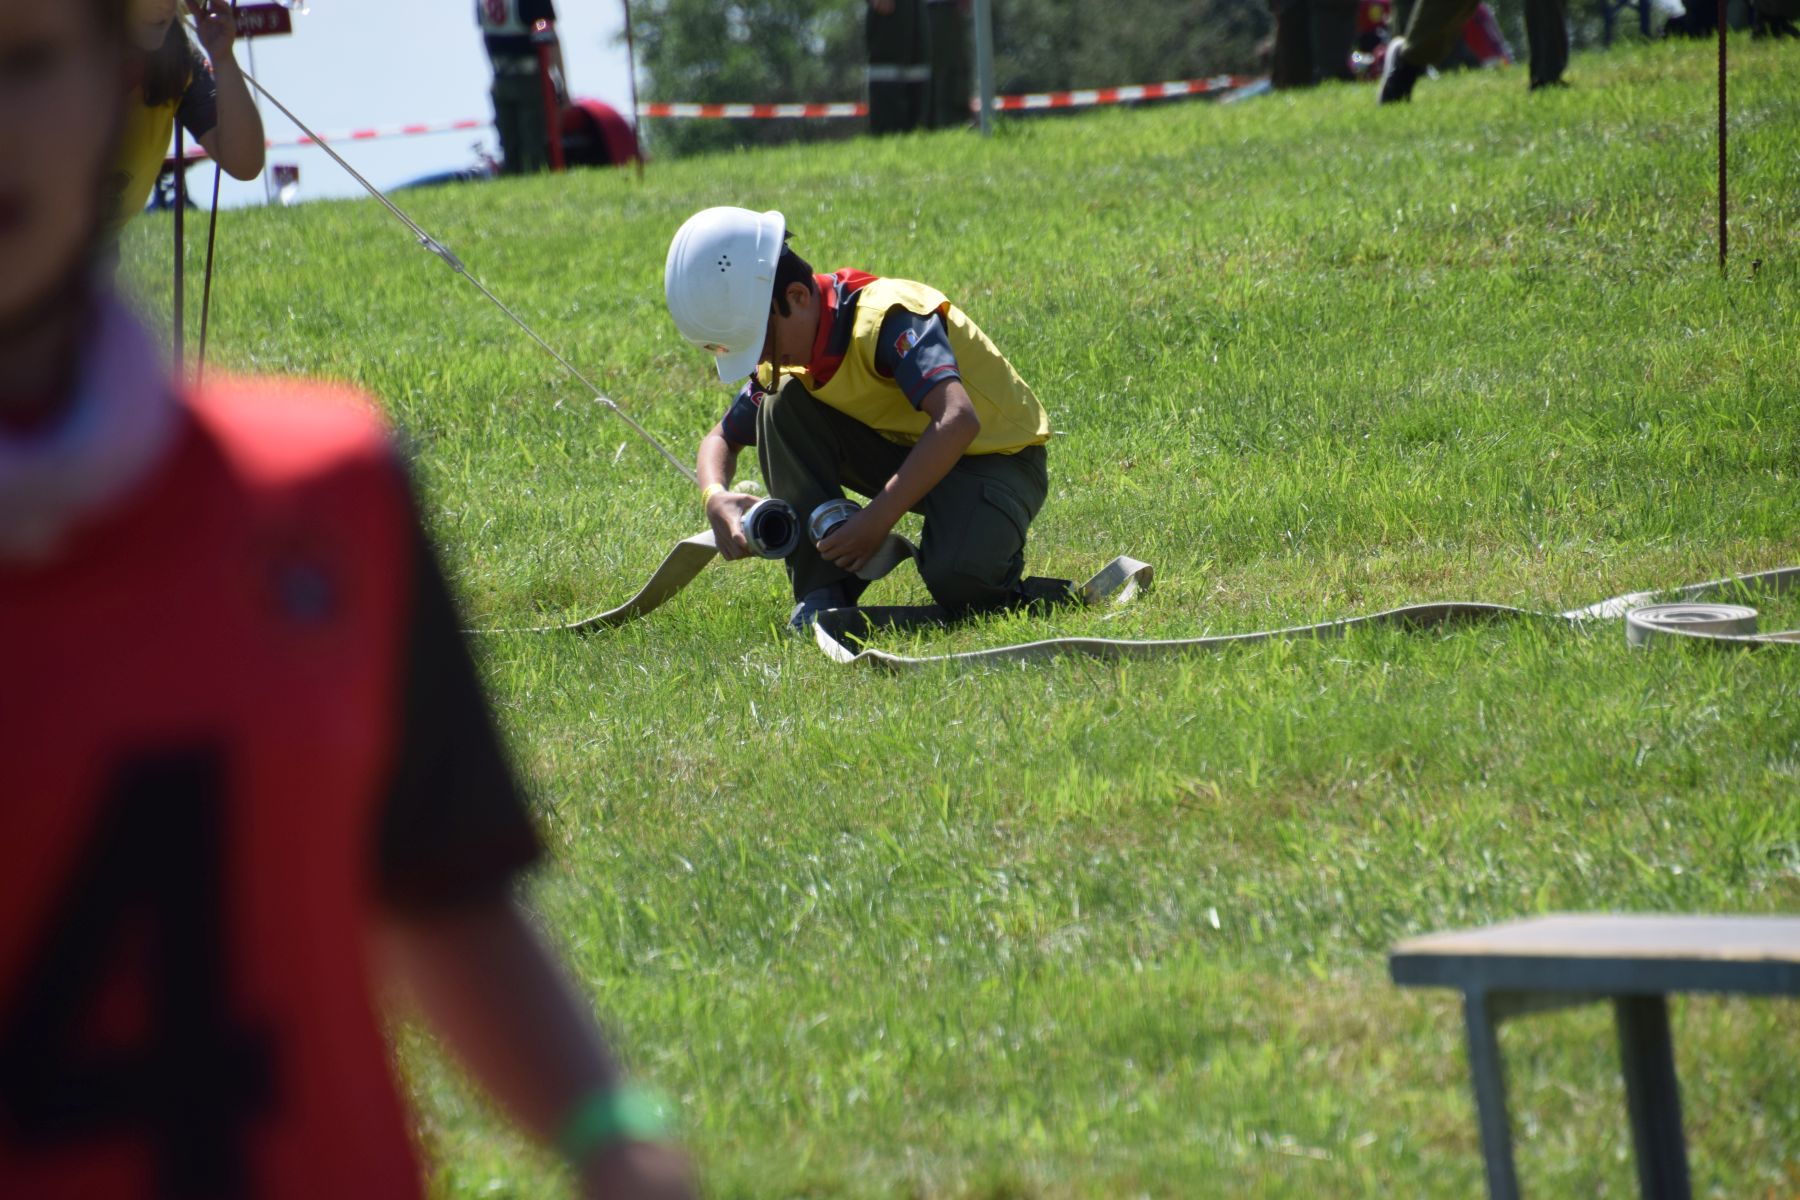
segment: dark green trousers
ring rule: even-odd
[[[525,174],[545,170],[549,167],[548,133],[544,108],[543,84],[535,71],[530,74],[501,74],[495,76],[491,92],[496,124],[502,148],[502,173],[509,175]]]
[[[1353,0],[1283,0],[1275,6],[1276,29],[1270,82],[1278,89],[1310,87],[1324,79],[1353,80],[1349,60],[1356,37],[1357,5]]]
[[[877,134],[904,132],[917,128],[926,120],[931,73],[929,36],[924,0],[893,0],[893,12],[880,13],[870,6],[866,13],[866,33],[868,57],[868,100],[870,132]]]
[[[930,54],[930,83],[925,125],[933,129],[966,127],[971,121],[972,84],[969,57],[969,21],[962,5],[955,0],[927,0]]]
[[[1408,64],[1423,69],[1437,65],[1454,49],[1479,0],[1418,0],[1407,26],[1404,59]],[[1535,85],[1548,84],[1560,80],[1567,66],[1569,51],[1567,0],[1525,0],[1530,82]]]
[[[925,518],[916,566],[934,600],[954,613],[1004,607],[1017,599],[1028,527],[1047,497],[1046,452],[1040,445],[1011,454],[965,456],[914,510]],[[888,441],[876,431],[815,399],[799,381],[790,381],[763,401],[757,423],[759,461],[769,494],[790,502],[804,524],[817,504],[842,496],[846,488],[867,497],[877,494],[898,469],[911,448]],[[849,578],[848,572],[822,559],[804,534],[799,547],[785,560],[795,598]]]

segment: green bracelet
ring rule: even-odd
[[[570,1163],[580,1163],[601,1147],[620,1141],[645,1141],[661,1139],[668,1131],[670,1106],[662,1095],[651,1090],[629,1085],[598,1089],[577,1101],[563,1121],[554,1145]]]

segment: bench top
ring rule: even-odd
[[[1716,991],[1773,994],[1800,994],[1800,917],[1625,914],[1566,914],[1519,920],[1478,929],[1430,934],[1399,942],[1389,957],[1394,982],[1414,986],[1449,986],[1471,991],[1560,992],[1623,994],[1681,991]]]

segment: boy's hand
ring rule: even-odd
[[[819,543],[817,548],[822,558],[854,574],[862,569],[881,547],[892,528],[893,522],[885,520],[873,503],[859,511],[841,524]]]
[[[706,503],[706,512],[720,556],[728,561],[749,557],[752,553],[742,531],[742,521],[745,515],[758,501],[758,497],[741,493],[717,492]]]
[[[672,1147],[653,1142],[620,1142],[599,1153],[581,1168],[580,1177],[582,1195],[593,1200],[694,1200],[697,1194],[690,1168],[684,1156]]]

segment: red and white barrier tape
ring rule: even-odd
[[[825,118],[852,118],[867,116],[867,105],[859,102],[811,103],[731,104],[646,102],[638,105],[638,116],[649,118],[722,119]]]
[[[1254,81],[1250,78],[1225,75],[1212,78],[1103,88],[1000,96],[995,99],[1000,111],[1030,111],[1101,106],[1146,100],[1201,95],[1238,88]],[[867,115],[867,104],[846,102],[818,104],[741,104],[647,103],[639,105],[638,116],[650,118],[726,119],[815,118],[853,118]]]
[[[1099,106],[1153,99],[1194,96],[1232,90],[1254,82],[1253,78],[1224,75],[1202,80],[1190,80],[1094,89],[1001,96],[996,99],[1000,111],[1028,111]]]
[[[487,128],[493,123],[488,118],[470,118],[460,120],[358,129],[339,134],[323,135],[324,139],[333,143],[376,140]],[[270,149],[313,145],[315,140],[307,136],[283,141],[271,140],[267,144]]]
[[[1202,79],[1055,92],[997,96],[997,109],[1006,112],[1083,108],[1149,100],[1203,95],[1232,90],[1256,81],[1252,78],[1228,75]],[[678,119],[841,119],[867,116],[867,104],[860,102],[803,103],[700,103],[648,102],[638,105],[639,118]],[[320,137],[330,143],[369,141],[481,129],[492,125],[485,117],[459,120],[364,128]],[[315,138],[301,138],[267,141],[268,149],[314,146]],[[205,151],[195,146],[186,156],[191,160],[204,159]]]

